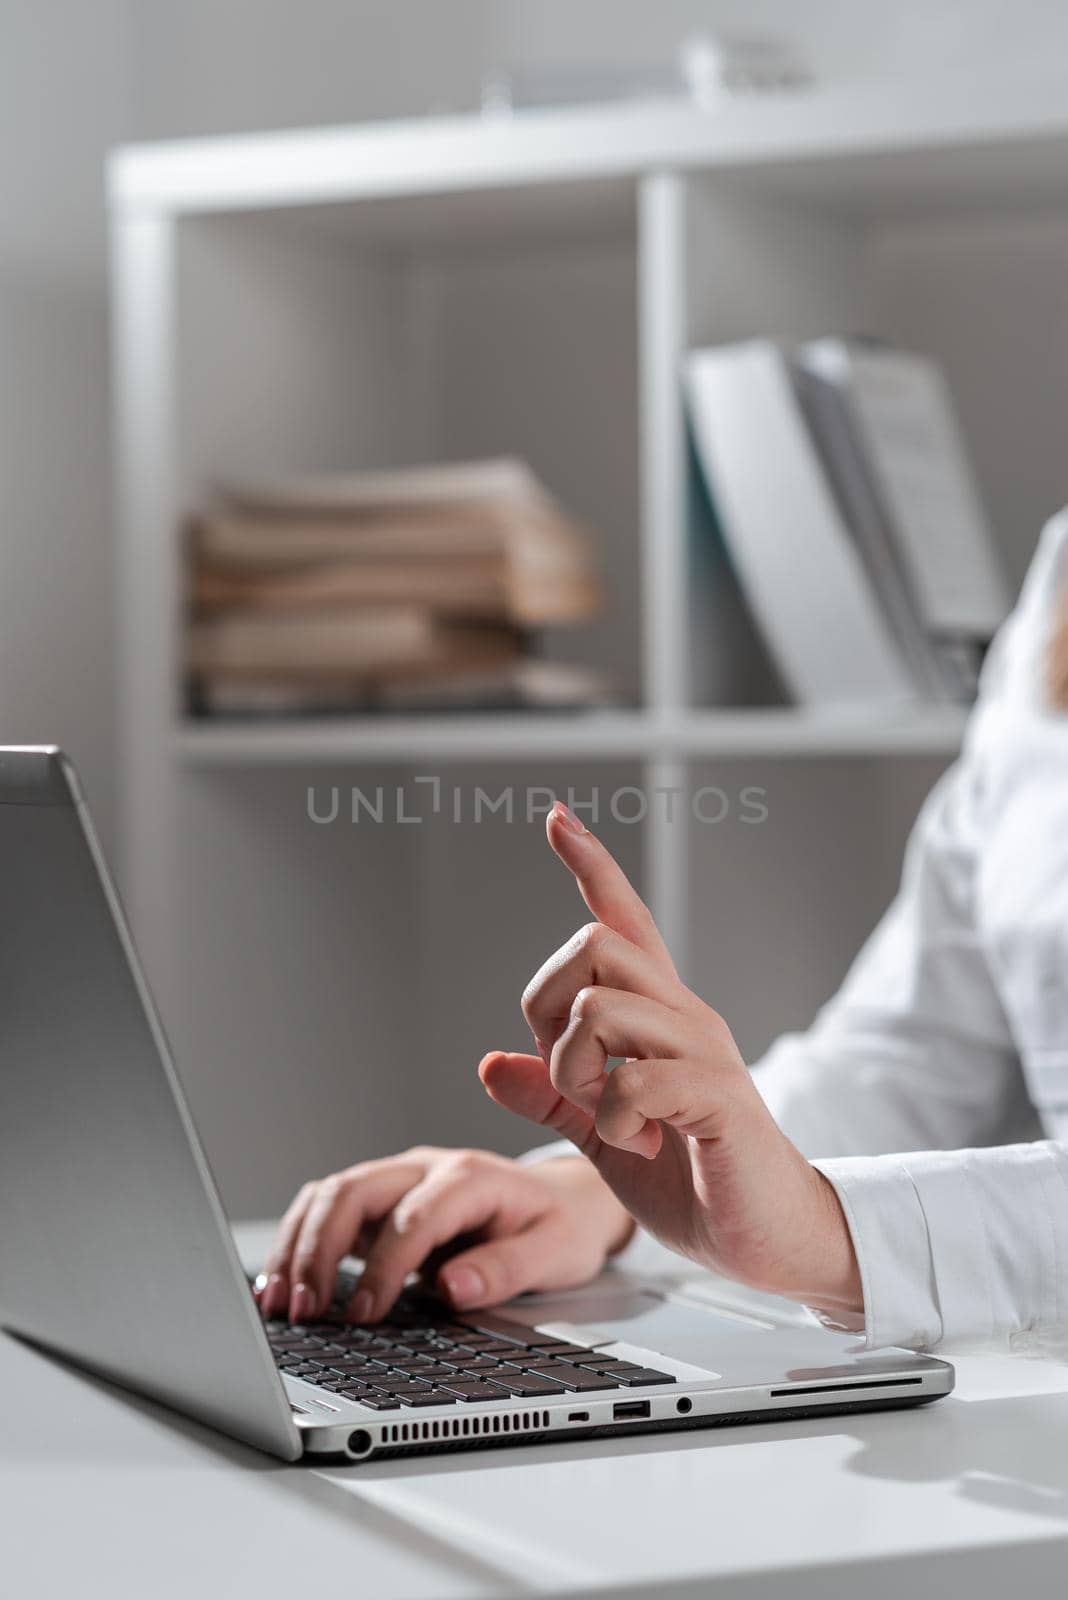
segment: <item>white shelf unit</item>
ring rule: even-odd
[[[1059,484],[1060,452],[1049,429],[1036,445],[1027,406],[992,402],[989,383],[1022,376],[993,337],[1034,313],[1016,291],[1010,242],[1024,234],[1030,261],[1059,262],[1068,232],[1068,112],[1053,78],[1012,94],[968,82],[901,97],[824,90],[739,102],[713,115],[678,106],[437,120],[125,148],[111,162],[116,437],[121,589],[121,878],[165,1019],[185,1050],[203,1056],[211,1022],[247,1090],[265,1035],[241,1031],[249,983],[276,995],[294,951],[282,936],[234,972],[206,971],[200,928],[220,880],[246,916],[281,861],[277,784],[356,767],[409,775],[431,759],[453,770],[621,772],[653,789],[685,787],[700,764],[916,757],[929,766],[953,757],[964,721],[956,711],[819,713],[719,703],[746,694],[744,664],[706,650],[713,626],[691,533],[679,360],[686,347],[764,333],[804,338],[831,330],[876,332],[930,349],[947,364],[1014,577]],[[626,688],[632,709],[581,716],[394,718],[236,725],[187,720],[180,691],[180,521],[215,480],[507,452],[526,455],[562,498],[601,529],[613,604],[610,621],[549,645],[610,666]],[[690,969],[692,833],[652,811],[634,867],[685,971]],[[365,893],[384,929],[390,923],[395,844],[382,844]],[[312,917],[342,867],[302,865],[298,896]],[[414,851],[429,882],[439,873],[441,842]],[[1068,373],[1056,367],[1038,399],[1068,397]],[[339,1011],[319,1052],[336,1051],[345,1016]],[[238,921],[215,960],[237,961]],[[205,1090],[216,1116],[229,1092],[217,1083]],[[214,980],[216,993],[202,1011],[191,995]]]

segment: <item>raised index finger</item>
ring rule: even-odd
[[[552,849],[574,875],[583,898],[596,919],[647,953],[674,975],[675,969],[671,957],[648,908],[608,850],[562,802],[556,802],[547,819],[547,836]]]

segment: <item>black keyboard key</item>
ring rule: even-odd
[[[608,1390],[620,1386],[620,1380],[564,1363],[554,1363],[552,1369],[538,1367],[530,1369],[533,1374],[548,1377],[568,1390],[578,1392],[592,1392],[598,1390]]]
[[[467,1372],[491,1372],[499,1369],[501,1363],[497,1357],[470,1357],[462,1361],[463,1370]]]
[[[400,1409],[400,1401],[396,1399],[382,1395],[361,1395],[357,1397],[360,1404],[376,1411],[395,1410]]]
[[[467,1334],[472,1332],[477,1336],[522,1346],[526,1346],[530,1341],[528,1330],[519,1328],[515,1323],[495,1322],[488,1317],[485,1321],[473,1322],[456,1333],[457,1338],[466,1342]]]
[[[403,1406],[415,1406],[442,1405],[456,1403],[453,1396],[434,1391],[425,1391],[421,1393],[402,1394],[397,1396]]]
[[[676,1382],[675,1378],[668,1374],[652,1369],[639,1368],[624,1374],[607,1374],[614,1378],[615,1382],[625,1387],[638,1387]]]
[[[514,1375],[506,1376],[502,1373],[494,1375],[493,1382],[500,1385],[513,1395],[524,1398],[533,1398],[564,1393],[565,1389],[562,1384],[532,1373],[518,1372]]]
[[[509,1393],[498,1386],[472,1378],[468,1379],[458,1377],[451,1380],[443,1380],[439,1387],[443,1391],[446,1398],[456,1397],[466,1402],[509,1399]]]
[[[628,1373],[640,1373],[645,1369],[636,1362],[620,1362],[620,1358],[615,1355],[601,1355],[590,1362],[580,1362],[576,1359],[576,1366],[584,1366],[594,1373],[611,1373],[614,1378],[623,1378]]]

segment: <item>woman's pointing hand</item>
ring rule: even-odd
[[[538,969],[521,1002],[539,1054],[490,1053],[479,1066],[486,1091],[501,1105],[568,1138],[587,1157],[636,1220],[663,1243],[700,1264],[750,1285],[841,1314],[863,1311],[859,1273],[848,1228],[834,1188],[785,1137],[767,1111],[723,1018],[681,982],[652,916],[608,851],[564,806],[556,805],[547,822],[549,844],[572,873],[593,919]]]

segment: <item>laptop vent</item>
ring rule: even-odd
[[[549,1427],[550,1418],[549,1411],[525,1411],[513,1413],[496,1412],[485,1416],[467,1415],[439,1420],[390,1424],[382,1427],[379,1436],[380,1446],[473,1438],[489,1435],[529,1432]]]

